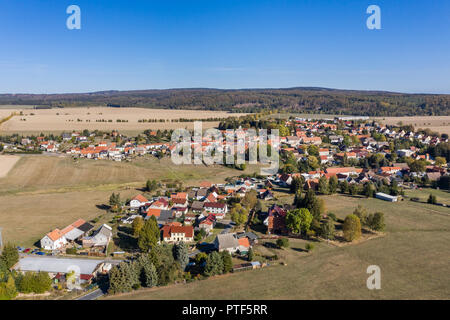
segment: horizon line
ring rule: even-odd
[[[359,89],[339,88],[308,86],[295,86],[291,87],[255,87],[233,88],[196,87],[183,87],[139,89],[119,89],[97,90],[91,91],[69,92],[36,93],[32,92],[0,93],[0,96],[9,95],[60,95],[83,94],[92,94],[112,92],[128,92],[151,91],[159,91],[182,90],[207,90],[228,91],[273,90],[292,90],[296,89],[313,90],[322,90],[358,92],[368,92],[397,94],[420,95],[450,95],[450,92],[446,93],[441,92],[437,93],[418,91],[413,92],[384,90],[380,89]]]

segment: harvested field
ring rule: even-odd
[[[0,225],[3,229],[3,234],[5,241],[11,241],[27,247],[31,246],[45,234],[55,227],[62,228],[79,218],[89,220],[105,213],[104,207],[112,192],[119,192],[123,200],[141,193],[147,179],[155,179],[162,182],[182,181],[185,186],[197,184],[201,181],[224,182],[225,177],[241,175],[242,171],[219,166],[196,166],[192,165],[176,166],[167,157],[160,160],[153,157],[146,157],[129,162],[98,161],[83,159],[75,162],[71,157],[61,156],[23,155],[6,177],[0,179]],[[250,173],[257,171],[258,167],[249,165],[245,172]],[[109,214],[109,220],[113,215]]]
[[[186,186],[203,180],[208,180],[214,182],[223,182],[226,177],[240,174],[244,172],[222,166],[186,165],[175,166],[169,158],[157,159],[151,156],[134,160],[130,162],[115,162],[107,160],[96,160],[82,159],[75,161],[69,156],[59,156],[24,155],[6,178],[0,179],[0,196],[4,194],[63,192],[85,190],[110,185],[119,185],[131,183],[143,184],[148,179],[155,179],[159,181],[182,181]],[[246,172],[252,173],[258,171],[257,165],[249,165]]]
[[[0,155],[0,178],[6,177],[10,171],[14,166],[16,163],[20,158],[21,157],[15,156]]]
[[[244,114],[212,111],[178,110],[171,110],[140,108],[119,108],[97,107],[83,107],[81,108],[65,108],[43,109],[36,110],[30,109],[4,109],[0,110],[0,115],[8,116],[14,111],[18,113],[22,112],[23,115],[16,116],[2,125],[0,132],[1,134],[16,133],[57,132],[88,129],[89,130],[98,130],[141,131],[148,129],[162,129],[193,128],[193,122],[171,122],[171,120],[182,119],[193,119],[224,118],[232,116],[237,117]],[[204,128],[216,127],[219,123],[216,121],[202,123]],[[151,119],[165,119],[167,122],[137,122],[144,119],[148,120]]]
[[[396,117],[374,118],[374,119],[384,124],[391,125],[396,125],[401,122],[404,125],[408,125],[410,124],[414,126],[416,130],[420,128],[423,129],[429,129],[438,132],[442,134],[445,133],[450,135],[450,116],[426,116],[422,117],[418,116],[416,117]]]

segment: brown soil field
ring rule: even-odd
[[[162,129],[193,128],[193,122],[167,122],[168,121],[181,118],[190,119],[224,118],[232,116],[237,117],[244,114],[212,111],[178,110],[151,109],[141,108],[119,108],[97,107],[82,107],[80,108],[62,108],[31,110],[33,109],[4,109],[0,110],[0,118],[4,118],[13,112],[22,113],[24,114],[16,116],[3,124],[0,129],[0,133],[5,134],[11,133],[34,132],[56,132],[89,129],[87,130],[96,130],[143,131],[147,129]],[[149,122],[145,123],[137,121],[143,119],[165,119],[166,122]],[[202,127],[207,128],[216,127],[219,122],[204,122]],[[96,122],[96,120],[112,120],[112,122]],[[128,120],[128,122],[118,122],[115,120]]]
[[[433,131],[441,133],[446,133],[450,135],[450,116],[428,116],[422,117],[419,116],[415,117],[393,117],[373,118],[378,121],[384,124],[391,125],[397,125],[400,121],[404,125],[408,125],[410,124],[414,126],[416,130],[420,128],[425,129],[427,128]]]
[[[10,156],[0,155],[0,178],[6,177],[9,172],[20,158],[21,157],[15,156]]]

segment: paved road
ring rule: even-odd
[[[100,289],[98,289],[88,294],[78,298],[75,300],[95,300],[104,295],[104,292]]]

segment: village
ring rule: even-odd
[[[119,193],[110,196],[106,218],[90,221],[78,220],[67,226],[59,226],[41,237],[38,249],[17,247],[21,259],[10,268],[19,272],[48,272],[54,287],[68,286],[72,265],[81,265],[80,279],[87,291],[98,287],[99,279],[109,277],[109,294],[124,292],[140,287],[160,285],[156,278],[166,277],[162,285],[173,282],[184,282],[225,273],[269,267],[278,259],[277,255],[262,255],[257,248],[266,245],[265,239],[276,239],[278,248],[289,246],[289,238],[303,238],[310,241],[304,252],[311,252],[317,239],[351,242],[361,237],[361,228],[376,234],[384,229],[383,213],[368,214],[365,208],[355,208],[359,226],[350,236],[334,231],[346,224],[324,209],[324,204],[315,196],[338,193],[376,198],[380,201],[403,202],[404,191],[425,187],[449,189],[448,154],[439,150],[440,143],[448,143],[448,137],[418,132],[399,126],[386,127],[362,118],[352,117],[319,120],[296,118],[273,122],[271,126],[280,130],[280,170],[276,175],[264,176],[256,174],[230,178],[224,183],[201,182],[197,185],[181,187],[148,180],[142,192],[129,199],[121,199]],[[72,157],[76,160],[131,161],[137,156],[164,157],[175,147],[169,140],[171,131],[159,132],[149,131],[143,136],[128,138],[115,131],[110,133],[64,133],[60,136],[28,137],[2,143],[4,152],[38,151]],[[142,269],[147,281],[127,288],[111,283],[121,277],[132,277],[124,271],[134,261],[152,265],[152,270]],[[170,259],[178,262],[176,269],[157,271],[157,262],[147,261],[156,247],[173,247],[175,253]],[[202,141],[201,150],[218,147],[217,143],[206,138]],[[430,195],[427,203],[446,206]],[[237,147],[223,142],[222,149]],[[192,149],[200,147],[192,141]]]

